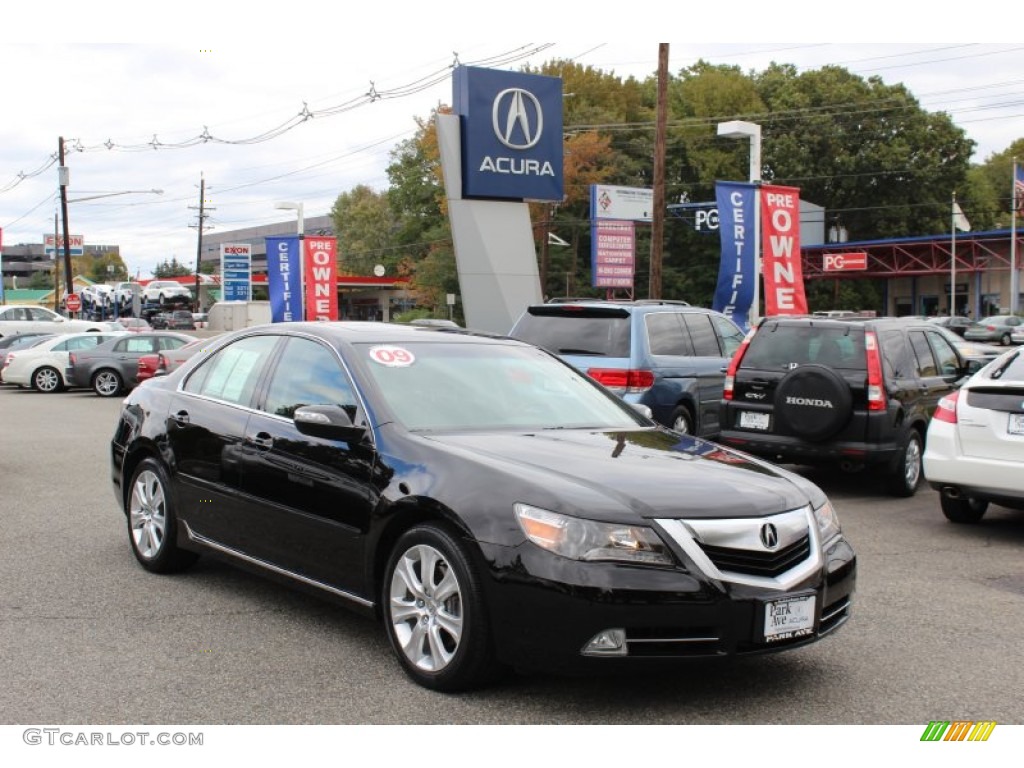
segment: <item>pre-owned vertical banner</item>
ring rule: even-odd
[[[336,237],[320,236],[304,238],[305,313],[307,320],[338,320],[337,273],[336,267],[337,241]]]
[[[757,245],[755,221],[756,213],[756,186],[748,183],[730,182],[716,182],[716,197],[719,215],[721,246],[720,271],[712,308],[731,317],[744,329],[749,326],[749,316],[753,301],[756,275],[756,261]]]
[[[299,236],[276,236],[266,238],[268,291],[272,314],[272,323],[298,321],[303,320],[302,301],[302,275],[300,255]]]
[[[761,186],[762,271],[764,276],[765,315],[798,315],[807,313],[807,305],[802,275],[800,240],[800,204],[798,188],[774,186]]]

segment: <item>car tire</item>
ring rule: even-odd
[[[1010,333],[1004,333],[1000,338],[1000,344],[1003,346],[1010,346],[1012,343],[1012,339]]]
[[[908,433],[901,446],[899,455],[889,471],[887,484],[889,492],[892,496],[907,498],[915,494],[922,478],[923,470],[922,462],[923,442],[920,433],[912,429]]]
[[[163,304],[165,303],[165,297],[162,293],[158,295],[158,303]]]
[[[952,498],[942,494],[940,498],[941,509],[946,518],[952,522],[960,524],[975,524],[981,520],[988,508],[988,501],[961,496],[957,498]]]
[[[681,434],[692,435],[694,430],[693,419],[687,406],[679,406],[672,412],[669,426],[672,430]]]
[[[62,391],[64,387],[63,381],[60,374],[55,368],[48,366],[44,366],[34,372],[32,378],[32,386],[36,391],[47,394]]]
[[[92,387],[95,393],[102,397],[113,397],[118,395],[123,390],[124,384],[121,375],[116,371],[112,369],[102,369],[95,373],[92,379]]]
[[[459,534],[452,528],[440,523],[428,523],[415,526],[403,534],[395,544],[385,569],[381,601],[383,617],[390,642],[405,672],[417,683],[433,690],[452,692],[476,688],[492,681],[501,670],[494,654],[481,579]]]
[[[177,522],[166,472],[161,464],[154,459],[144,459],[133,472],[125,500],[125,507],[130,545],[137,560],[148,571],[162,574],[179,572],[191,566],[198,558],[197,554],[180,548],[177,543]]]

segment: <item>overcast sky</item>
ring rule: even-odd
[[[52,43],[40,24],[7,31],[0,49],[3,115],[0,121],[0,220],[4,245],[39,241],[54,228],[57,181],[55,155],[61,135],[67,142],[71,200],[114,192],[131,192],[70,204],[70,230],[90,244],[118,244],[130,270],[147,278],[156,263],[171,257],[195,264],[200,178],[206,178],[210,233],[293,219],[295,214],[273,207],[279,201],[303,202],[306,218],[328,213],[336,196],[360,183],[384,190],[390,150],[416,132],[415,118],[426,118],[434,105],[451,103],[451,67],[456,62],[510,69],[562,57],[624,76],[644,77],[656,71],[658,44],[650,29],[677,31],[684,39],[756,39],[762,42],[709,43],[670,42],[670,69],[675,72],[700,58],[756,71],[773,61],[795,64],[801,71],[835,63],[859,74],[907,85],[926,110],[947,111],[978,145],[974,160],[979,162],[1024,135],[1024,43],[879,43],[763,42],[767,40],[816,40],[821,27],[867,40],[887,38],[865,19],[824,18],[820,3],[797,15],[799,26],[748,16],[727,26],[709,15],[713,4],[649,3],[650,19],[561,12],[561,22],[488,29],[497,20],[482,11],[466,21],[455,12],[416,16],[400,1],[371,12],[320,3],[272,6],[273,14],[256,18],[216,17],[187,1],[160,12],[142,36],[109,22],[119,14],[140,14],[139,4],[100,3],[65,6],[63,32]],[[890,16],[886,34],[937,40],[938,19],[929,20],[932,29]],[[508,41],[510,35],[525,39],[571,37],[585,42],[527,43]],[[206,134],[211,140],[175,149]],[[303,109],[314,117],[299,123]],[[868,14],[873,2],[856,6]],[[100,6],[117,7],[105,15]]]

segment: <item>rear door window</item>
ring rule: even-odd
[[[912,331],[909,335],[910,342],[916,359],[917,369],[918,376],[923,378],[928,377],[933,377],[938,375],[938,368],[930,346],[923,332],[919,331]]]
[[[718,357],[723,355],[718,338],[709,315],[697,313],[687,313],[680,315],[688,329],[693,342],[695,356]]]
[[[674,312],[648,313],[645,318],[649,350],[652,355],[677,356],[690,356],[694,355],[694,348],[689,333],[682,323],[682,314]]]

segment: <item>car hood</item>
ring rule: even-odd
[[[424,438],[443,450],[497,474],[487,491],[496,497],[514,494],[514,500],[596,519],[622,520],[634,514],[644,518],[750,517],[781,512],[824,501],[824,494],[806,479],[759,460],[707,441],[659,429],[618,432],[578,430],[554,430],[520,434],[496,433],[431,435]]]

